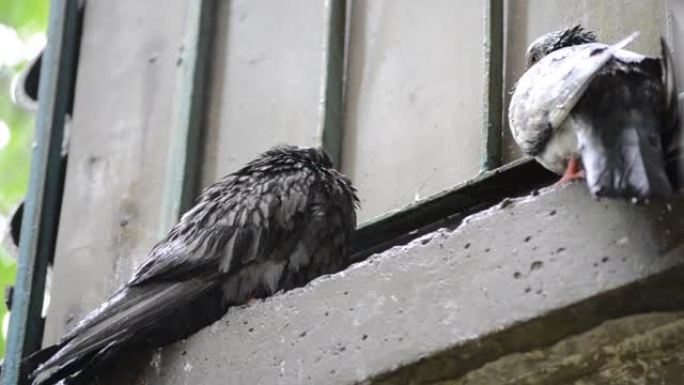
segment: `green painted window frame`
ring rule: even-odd
[[[484,51],[486,67],[481,175],[452,189],[388,214],[362,225],[354,234],[352,262],[359,261],[373,253],[432,229],[445,220],[471,213],[511,195],[520,194],[548,182],[548,174],[529,161],[521,161],[499,168],[501,161],[501,131],[503,23],[503,0],[487,0],[485,18],[487,43]],[[168,158],[163,197],[164,201],[159,233],[164,234],[190,205],[199,191],[198,162],[201,158],[207,76],[212,38],[216,0],[200,0],[188,3],[187,18],[183,40],[184,51],[177,77],[174,99],[174,123],[171,129],[171,150]],[[3,385],[15,384],[19,358],[39,348],[42,334],[42,319],[36,310],[42,303],[47,262],[55,244],[36,253],[38,239],[55,239],[58,224],[33,217],[25,217],[24,250],[19,259],[21,268],[18,277],[18,286],[30,281],[31,290],[15,292],[14,309],[34,309],[29,311],[14,311],[6,358],[6,365],[2,375]],[[348,17],[352,3],[346,0],[326,0],[322,88],[318,129],[322,140],[321,146],[329,153],[335,164],[341,164],[347,50],[349,30]],[[56,68],[61,73],[72,73],[77,63],[67,61],[77,45],[74,33],[78,0],[52,0],[49,48],[45,50],[41,78],[49,80]],[[38,99],[44,109],[50,106],[50,116],[44,115],[41,125],[50,124],[52,131],[39,141],[40,156],[35,156],[34,162],[51,171],[56,167],[54,138],[62,136],[64,111],[59,102],[72,92],[72,84],[65,84],[63,78],[61,83],[51,83],[50,95]],[[50,195],[56,187],[35,189],[27,198],[27,209],[54,202]],[[33,172],[34,184],[55,183],[41,173]],[[38,136],[46,133],[38,129]]]
[[[534,162],[528,159],[522,159],[502,166],[503,104],[504,99],[503,86],[504,24],[504,0],[486,0],[484,5],[485,43],[483,52],[485,65],[483,81],[484,85],[483,114],[480,173],[477,177],[457,185],[450,189],[386,214],[361,225],[354,234],[351,262],[358,262],[370,255],[411,239],[449,223],[490,206],[508,197],[523,195],[534,189],[547,185],[552,182],[554,176]]]
[[[23,212],[16,282],[14,286],[7,343],[0,381],[1,385],[15,385],[19,383],[22,358],[39,349],[42,341],[43,323],[41,316],[48,262],[54,253],[60,207],[62,162],[61,155],[65,118],[69,102],[73,93],[73,70],[77,51],[76,36],[78,17],[78,0],[51,0],[46,49],[43,54],[40,74],[39,99],[28,191]]]
[[[481,172],[479,176],[456,186],[451,189],[362,224],[354,234],[351,262],[359,261],[371,254],[430,230],[448,218],[470,214],[508,197],[521,195],[551,182],[553,178],[551,174],[530,160],[520,160],[501,167],[503,83],[504,0],[487,0],[485,4],[485,21],[486,41],[484,53],[485,75],[483,80],[485,88]],[[176,122],[172,131],[173,144],[167,172],[163,220],[159,232],[163,235],[168,229],[191,204],[198,191],[195,159],[201,159],[201,131],[205,100],[200,93],[205,87],[206,77],[200,75],[207,70],[213,20],[208,15],[214,14],[215,0],[202,0],[189,4],[188,23],[184,37],[185,55],[177,84],[176,105]],[[323,50],[323,69],[318,128],[322,141],[321,145],[331,157],[334,164],[341,165],[347,58],[349,31],[349,19],[352,2],[347,0],[325,0],[325,28]]]
[[[505,204],[507,198],[525,195],[552,182],[557,177],[530,159],[521,159],[502,166],[504,11],[504,0],[485,0],[484,94],[481,175],[447,190],[361,225],[354,234],[351,262],[358,262],[373,254],[443,226],[452,226],[468,215],[499,203]],[[43,82],[40,101],[37,150],[33,160],[41,171],[32,170],[32,184],[27,200],[27,215],[22,231],[22,250],[17,284],[28,289],[15,294],[14,305],[18,310],[13,316],[1,385],[16,385],[20,358],[41,346],[35,336],[42,336],[39,311],[42,300],[48,256],[54,251],[49,245],[37,251],[39,241],[54,240],[58,226],[40,213],[55,214],[49,207],[54,187],[44,171],[57,168],[61,140],[64,112],[59,100],[72,91],[72,85],[58,73],[71,73],[76,63],[68,62],[74,50],[74,30],[77,0],[52,0],[48,46],[45,52],[41,78],[56,80]],[[183,40],[184,50],[176,85],[174,113],[175,117],[171,135],[172,148],[168,161],[162,218],[158,231],[163,235],[191,204],[199,189],[198,162],[201,157],[206,82],[216,0],[200,0],[188,2],[188,20]],[[322,146],[338,166],[341,162],[349,26],[348,21],[351,2],[344,0],[325,0],[324,71],[322,80],[319,128]],[[676,167],[682,155],[668,161],[669,167]]]

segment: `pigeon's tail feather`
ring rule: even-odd
[[[120,344],[110,344],[109,346],[101,350],[84,362],[79,364],[80,368],[76,373],[67,378],[63,378],[63,385],[86,385],[91,384],[99,372],[101,368],[109,364],[111,359],[115,357],[117,353],[121,350]],[[63,374],[52,376],[50,383],[57,383],[62,380]]]
[[[622,197],[642,199],[654,197],[666,197],[672,195],[672,187],[665,171],[664,158],[659,127],[660,122],[656,119],[636,113],[632,114],[628,113],[627,124],[621,127],[615,126],[597,130],[586,128],[578,133],[579,145],[588,185],[592,193],[597,196]]]
[[[60,348],[32,373],[33,385],[52,385],[64,379],[64,384],[85,384],[102,368],[110,364],[115,356],[123,349],[150,346],[161,346],[193,333],[200,328],[217,319],[225,313],[226,307],[221,301],[221,290],[212,279],[194,279],[186,281],[154,283],[139,287],[127,287],[120,291],[68,335]],[[181,313],[176,309],[185,309]]]
[[[22,360],[21,375],[22,380],[24,384],[30,384],[30,376],[33,371],[41,365],[52,357],[63,345],[61,344],[54,344],[54,345],[47,347],[36,352],[30,355]]]
[[[33,353],[22,360],[20,368],[19,381],[19,385],[31,385],[31,374],[35,369],[53,356],[63,345],[56,344],[55,345],[49,346]],[[0,373],[1,373],[4,365],[0,364]]]
[[[80,356],[56,369],[47,371],[35,376],[35,370],[33,376],[27,378],[27,382],[20,385],[52,385],[56,384],[65,385],[87,385],[93,383],[93,381],[103,368],[108,366],[113,358],[122,350],[122,344],[119,342],[113,342],[108,345],[94,352]]]
[[[62,384],[70,384],[68,375],[78,376],[81,368],[94,358],[97,357],[97,353],[91,353],[91,354],[82,356],[75,360],[66,364],[54,371],[52,371],[45,375],[41,375],[39,378],[35,378],[35,372],[30,378],[30,385],[52,385],[57,384],[63,381]]]

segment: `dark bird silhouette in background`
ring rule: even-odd
[[[186,212],[165,238],[152,249],[147,259],[137,270],[131,279],[102,305],[87,316],[57,344],[42,350],[24,360],[22,367],[27,383],[46,385],[63,380],[65,384],[85,384],[94,378],[102,367],[124,350],[162,346],[186,337],[221,318],[230,306],[303,285],[315,277],[336,272],[345,267],[351,233],[355,228],[358,199],[349,179],[335,170],[328,156],[319,149],[280,146],[267,151],[245,166],[205,189],[194,206]]]
[[[528,70],[518,81],[509,108],[509,122],[514,138],[525,154],[533,156],[545,167],[563,176],[561,183],[585,176],[590,190],[594,195],[643,199],[670,195],[673,189],[665,170],[664,160],[667,146],[679,131],[677,98],[673,63],[665,41],[661,39],[661,58],[648,57],[623,49],[635,38],[636,33],[612,46],[596,42],[595,34],[578,26],[544,35],[531,44],[526,55]]]

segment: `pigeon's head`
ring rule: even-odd
[[[273,147],[251,162],[255,164],[273,164],[278,163],[287,164],[302,163],[326,169],[333,169],[334,167],[330,157],[322,148],[306,147],[301,147],[285,144],[281,144]]]
[[[571,46],[596,42],[597,38],[594,32],[586,30],[579,24],[575,26],[567,29],[548,33],[535,40],[529,47],[526,53],[527,69],[550,53],[559,49]]]

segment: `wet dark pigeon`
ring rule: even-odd
[[[336,272],[346,266],[351,234],[355,228],[358,199],[349,179],[334,169],[329,157],[319,149],[279,146],[264,153],[240,169],[205,189],[194,206],[186,212],[165,238],[154,247],[130,280],[97,309],[88,315],[58,343],[34,354],[23,361],[24,383],[47,385],[61,381],[65,384],[87,384],[98,374],[101,368],[126,350],[162,346],[186,337],[221,318],[230,306],[303,285],[318,276]]]

